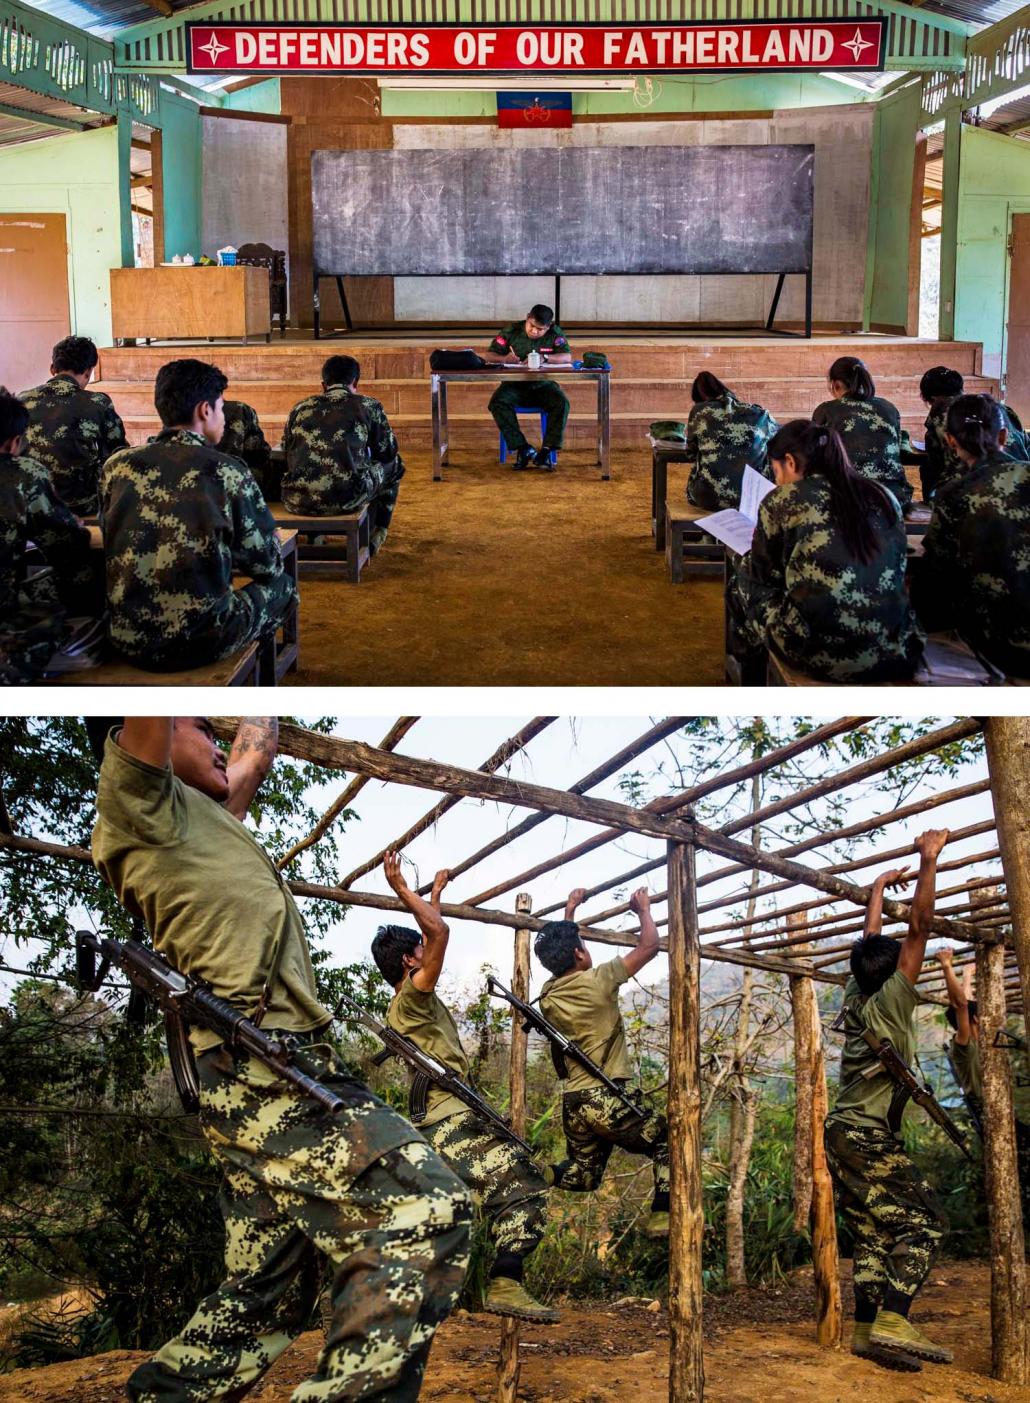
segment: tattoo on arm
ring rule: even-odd
[[[278,743],[278,717],[242,718],[230,753],[229,764],[232,765],[249,754],[251,759],[264,759],[269,765],[275,757]]]

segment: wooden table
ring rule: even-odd
[[[449,459],[449,435],[447,401],[447,384],[457,382],[474,383],[483,382],[515,383],[578,379],[596,382],[597,389],[597,461],[601,468],[601,480],[610,479],[610,369],[576,369],[569,365],[550,365],[533,371],[524,366],[488,366],[482,368],[457,371],[432,371],[430,377],[433,442],[433,481],[440,481],[443,477],[442,469]]]
[[[652,452],[652,482],[651,527],[655,540],[655,548],[660,553],[664,551],[666,543],[667,499],[668,463],[673,462],[693,462],[692,458],[688,457],[685,441],[657,439],[649,434],[648,438]]]
[[[271,332],[269,269],[250,266],[226,267],[162,266],[154,268],[118,268],[110,272],[113,335],[117,344],[127,340],[241,338],[245,345],[251,336],[263,336],[268,343]]]

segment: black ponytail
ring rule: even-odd
[[[876,396],[875,384],[864,362],[855,357],[843,356],[834,361],[828,373],[829,382],[838,382],[844,386],[846,394],[864,400],[870,400]]]
[[[950,404],[946,420],[946,431],[953,436],[964,451],[978,458],[997,448],[999,435],[1007,426],[1002,406],[988,394],[969,394],[960,396]]]
[[[829,485],[832,511],[849,551],[864,565],[876,555],[881,539],[877,517],[890,520],[888,493],[880,485],[858,473],[852,466],[842,439],[836,430],[801,419],[788,422],[774,436],[767,449],[770,461],[781,461],[789,454],[794,457],[804,476],[823,476]]]
[[[708,371],[703,371],[697,375],[693,383],[691,393],[692,401],[696,404],[713,400],[723,397],[731,393],[727,386],[712,373]]]

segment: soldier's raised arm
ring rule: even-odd
[[[911,904],[908,931],[903,940],[897,968],[914,984],[921,970],[934,913],[937,858],[949,839],[949,830],[927,830],[915,840],[920,859],[916,890]]]
[[[278,718],[274,716],[241,719],[230,753],[227,772],[229,784],[229,795],[225,808],[237,818],[243,820],[258,790],[272,767],[278,748]]]
[[[398,852],[390,851],[384,857],[384,871],[389,885],[418,923],[423,938],[424,948],[422,964],[411,976],[413,985],[425,994],[434,990],[442,972],[449,936],[449,927],[440,914],[441,893],[451,878],[448,869],[439,870],[434,879],[430,900],[426,901],[407,885],[401,869],[401,858]]]
[[[157,768],[166,769],[170,763],[174,717],[125,717],[115,739],[119,747],[129,755]]]

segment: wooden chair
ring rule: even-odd
[[[324,516],[291,513],[280,503],[271,503],[270,509],[279,529],[296,531],[299,537],[298,556],[301,568],[310,572],[338,570],[342,566],[350,583],[360,583],[361,571],[370,559],[370,533],[369,510],[367,504],[352,514]],[[343,544],[316,544],[314,537],[343,537]]]
[[[270,307],[272,322],[278,315],[280,336],[285,337],[288,299],[288,283],[286,271],[286,255],[284,250],[275,250],[265,242],[243,244],[237,251],[237,265],[265,267],[269,269]]]
[[[228,687],[274,685],[274,676],[261,678],[259,644],[254,642],[229,657],[213,664],[182,672],[156,672],[140,669],[126,661],[114,660],[89,669],[64,674],[49,680],[47,685],[101,687],[164,687],[187,686]]]
[[[713,577],[723,575],[725,547],[697,525],[698,520],[713,514],[709,509],[695,507],[684,499],[665,505],[665,553],[670,582],[683,583],[686,577]]]

